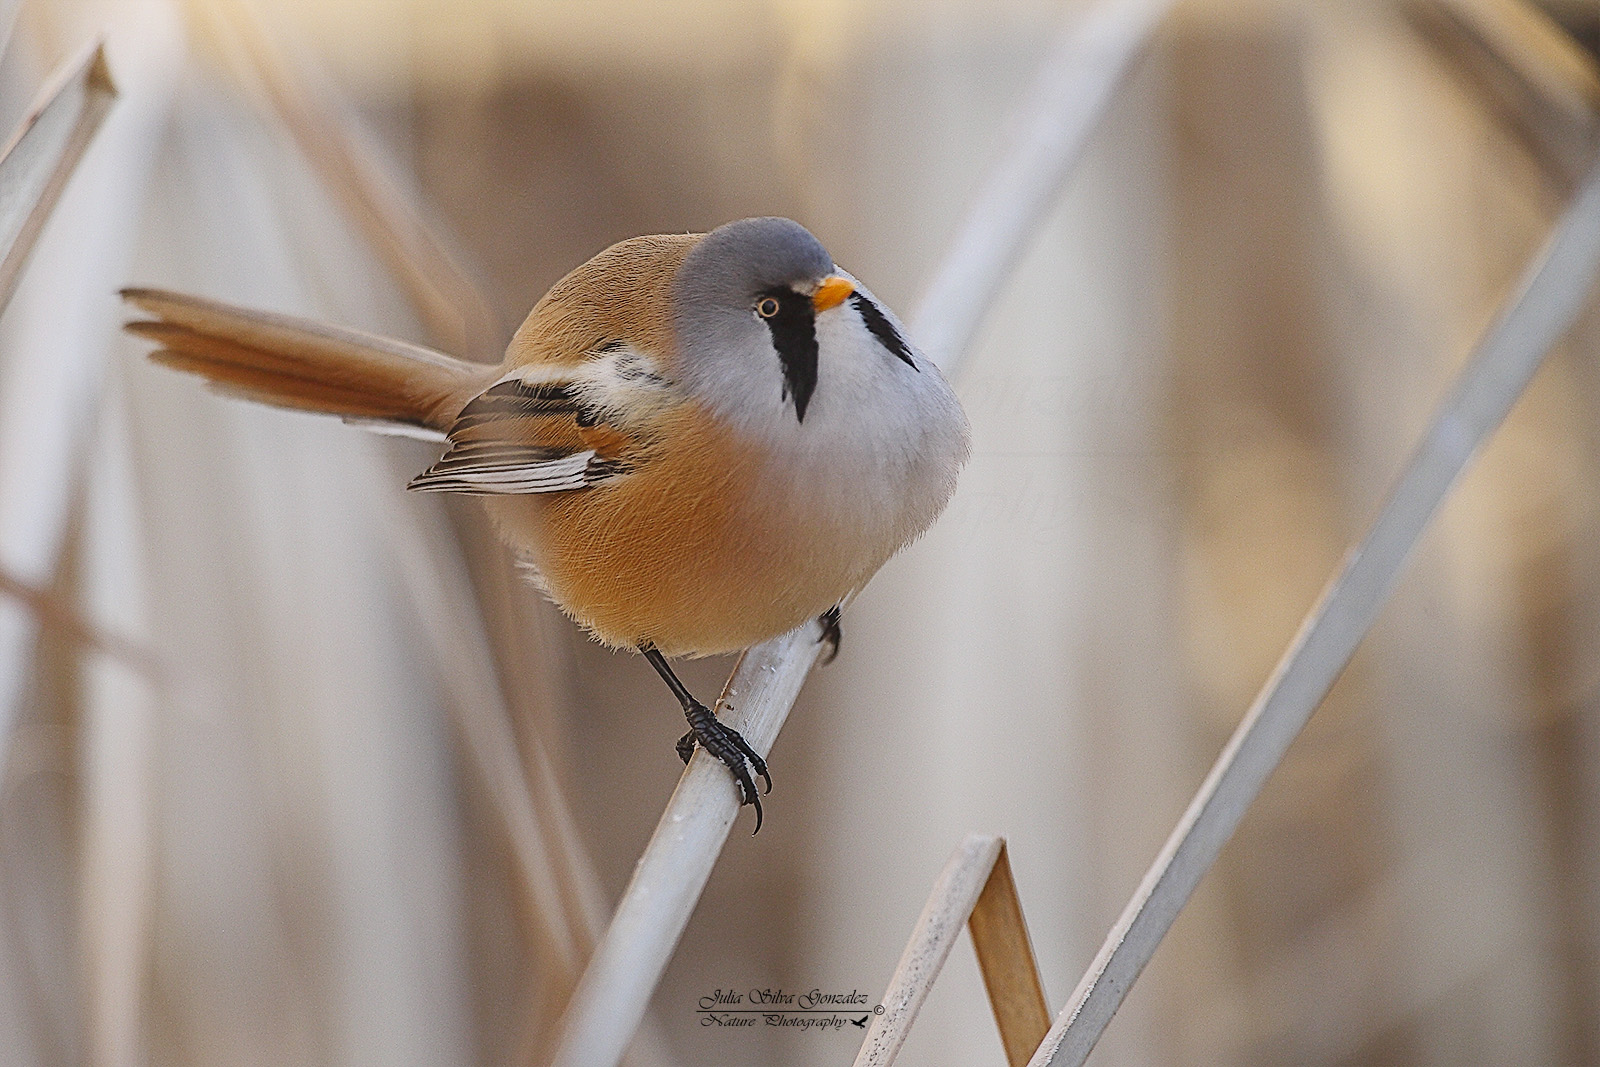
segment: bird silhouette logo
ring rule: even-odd
[[[868,1016],[864,1015],[859,1019],[849,1020],[853,1026],[864,1029],[868,1018]]]

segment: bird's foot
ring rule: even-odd
[[[742,804],[753,805],[757,819],[755,832],[759,832],[763,818],[762,808],[751,771],[763,780],[765,792],[770,793],[772,786],[766,762],[746,741],[738,731],[720,722],[710,710],[697,700],[685,705],[685,713],[690,729],[677,743],[677,752],[687,764],[697,743],[726,766],[739,784]]]
[[[842,632],[840,622],[841,610],[839,605],[834,605],[817,618],[822,630],[818,643],[827,647],[821,661],[823,665],[831,664],[838,655]]]

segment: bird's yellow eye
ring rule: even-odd
[[[764,318],[772,318],[779,312],[779,303],[777,299],[770,297],[766,297],[759,301],[756,307],[757,314]]]

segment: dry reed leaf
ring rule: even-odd
[[[0,310],[9,302],[37,238],[67,182],[117,95],[105,59],[103,43],[97,41],[58,70],[0,156],[0,257]]]
[[[1050,1028],[1051,1019],[1037,960],[1009,861],[1006,844],[1003,839],[994,863],[968,919],[968,927],[1009,1066],[1023,1067]]]

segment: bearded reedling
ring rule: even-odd
[[[801,226],[783,218],[755,218],[729,223],[707,234],[643,236],[613,245],[565,276],[534,306],[497,367],[465,362],[416,345],[159,290],[127,289],[123,297],[155,319],[130,322],[127,329],[158,343],[153,360],[205,377],[219,390],[270,404],[443,434],[450,448],[410,489],[480,495],[504,541],[531,563],[550,598],[603,644],[641,651],[681,703],[690,729],[676,747],[686,762],[697,742],[728,767],[761,824],[762,809],[751,771],[772,787],[764,760],[679,682],[666,658],[738,651],[818,617],[837,644],[837,607],[889,558],[928,528],[949,500],[968,450],[968,424],[953,391],[933,364],[910,345],[899,322]]]

